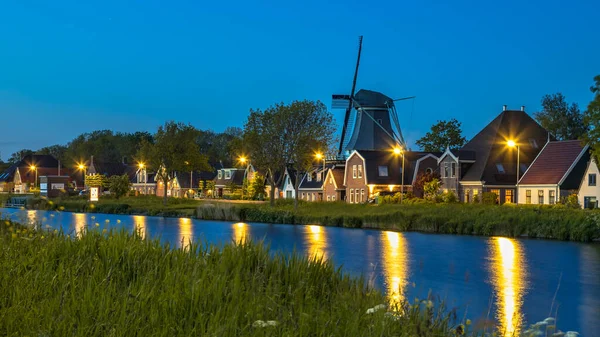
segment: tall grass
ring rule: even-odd
[[[297,255],[270,254],[262,244],[249,242],[221,247],[192,244],[185,249],[174,249],[157,241],[144,240],[134,233],[93,230],[76,239],[58,232],[38,232],[4,221],[0,225],[0,335],[17,336],[454,336],[458,325],[453,325],[452,315],[431,307],[403,304],[395,314],[388,313],[386,308],[374,310],[387,300],[381,292],[367,288],[363,279],[350,278],[328,262],[301,257]]]

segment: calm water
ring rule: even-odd
[[[491,318],[510,333],[522,319],[533,324],[549,316],[553,298],[557,294],[553,312],[558,306],[558,325],[563,331],[572,330],[579,331],[584,336],[600,336],[600,245],[552,241],[423,234],[308,226],[273,225],[257,223],[237,223],[154,217],[53,212],[0,209],[2,215],[25,221],[34,221],[75,234],[85,227],[118,228],[137,229],[147,237],[158,237],[179,247],[190,240],[205,240],[212,243],[221,244],[245,238],[266,239],[273,249],[310,255],[318,254],[342,266],[344,271],[354,275],[364,274],[367,278],[374,277],[378,287],[387,291],[392,300],[425,298],[430,289],[434,296],[444,299],[450,308],[457,308],[461,318],[465,314],[476,323]]]

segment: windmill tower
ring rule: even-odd
[[[387,150],[399,145],[403,148],[406,148],[394,102],[414,98],[413,96],[395,100],[379,92],[362,89],[355,94],[356,84],[362,49],[362,37],[360,35],[358,56],[350,95],[332,95],[332,108],[336,109],[346,108],[339,148],[338,157],[344,160],[353,150]]]

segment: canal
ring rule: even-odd
[[[218,244],[247,239],[265,240],[273,250],[328,258],[347,273],[358,276],[362,274],[379,288],[386,291],[393,301],[428,297],[428,293],[444,301],[450,310],[456,309],[459,319],[465,316],[477,324],[492,320],[509,334],[522,322],[535,323],[550,316],[558,318],[557,325],[562,331],[575,330],[586,336],[598,336],[600,329],[600,245],[542,240],[424,234],[313,226],[272,225],[259,223],[238,223],[155,217],[0,209],[1,214],[22,222],[41,223],[44,228],[61,229],[68,233],[76,234],[86,227],[119,228],[138,231],[146,237],[157,238],[180,248],[195,240]]]

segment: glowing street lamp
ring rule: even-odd
[[[397,156],[398,155],[402,155],[402,171],[401,186],[401,190],[400,203],[404,202],[403,201],[404,187],[404,162],[405,160],[404,151],[401,147],[397,146],[393,149],[393,153]]]
[[[318,152],[315,155],[316,159],[320,161],[321,160],[323,160],[323,167],[322,176],[323,186],[324,188],[325,172],[325,165],[326,167],[325,157],[322,153]]]
[[[30,168],[31,170],[35,171],[35,177],[34,188],[37,188],[37,167],[35,165],[31,165]]]
[[[147,176],[145,168],[145,164],[142,162],[138,163],[138,164],[140,172],[141,173],[143,174],[144,192],[144,195],[148,194],[147,193],[147,188],[146,190],[147,184]]]
[[[239,162],[243,165],[245,165],[248,161],[248,159],[244,156],[240,156],[238,159]],[[244,197],[244,184],[242,184],[241,193],[241,198],[243,201]],[[244,180],[246,180],[245,178]]]
[[[82,176],[82,190],[84,185],[85,187],[85,165],[81,164],[78,164],[78,168],[81,172]]]
[[[516,172],[517,174],[515,186],[518,184],[520,172],[520,148],[518,143],[513,140],[508,140],[507,142],[507,146],[513,148],[517,147],[516,148],[517,152],[517,165]],[[518,194],[519,193],[515,193],[515,202],[517,202]]]

